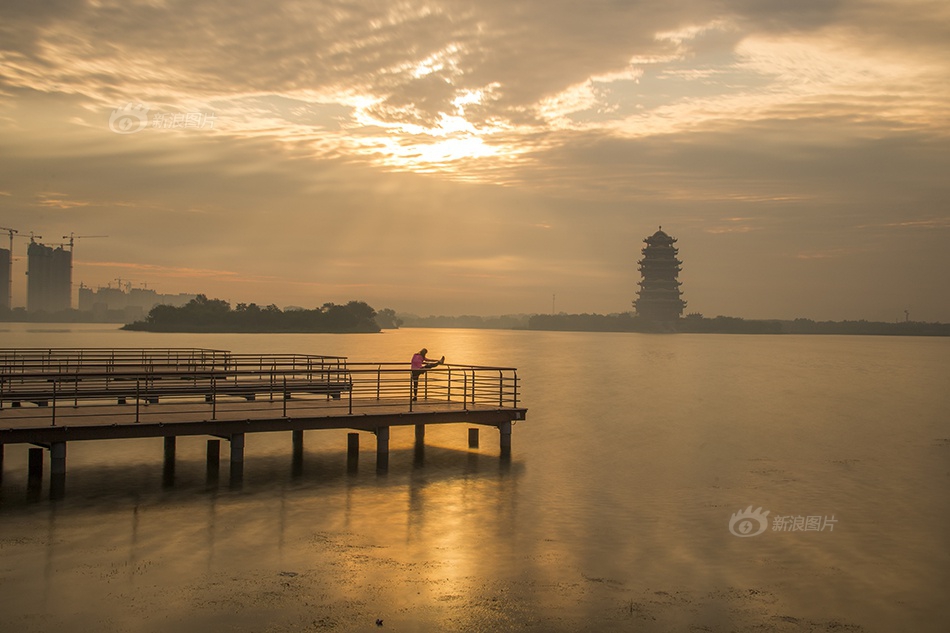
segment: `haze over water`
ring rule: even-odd
[[[70,442],[65,500],[30,499],[26,484],[26,446],[6,446],[0,500],[0,629],[15,631],[371,631],[379,617],[390,631],[682,631],[693,625],[712,631],[945,631],[950,618],[945,594],[950,582],[950,429],[947,424],[950,341],[945,338],[685,335],[407,329],[375,335],[164,335],[115,331],[111,326],[12,324],[0,334],[1,347],[205,347],[252,353],[294,352],[348,356],[352,360],[407,361],[422,345],[448,362],[517,366],[529,419],[514,426],[511,461],[500,460],[496,430],[482,428],[480,449],[467,448],[465,425],[429,426],[423,459],[414,452],[412,427],[394,428],[388,473],[375,472],[373,435],[362,433],[359,469],[346,470],[346,431],[307,431],[302,475],[293,476],[290,433],[248,436],[243,488],[229,489],[225,459],[219,484],[205,481],[205,437],[179,438],[174,487],[162,487],[162,441]],[[731,516],[751,506],[770,512],[764,534],[739,538],[730,531]],[[774,530],[776,517],[818,517],[824,529]]]

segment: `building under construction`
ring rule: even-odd
[[[28,247],[27,311],[32,313],[39,312],[53,313],[69,310],[71,306],[72,253],[61,246],[55,248],[31,241]]]
[[[12,309],[12,252],[8,249],[0,248],[0,310],[8,310]]]
[[[166,305],[181,307],[196,298],[196,294],[160,294],[153,290],[142,288],[132,288],[130,284],[125,284],[124,289],[120,282],[120,287],[114,288],[110,287],[93,289],[81,284],[78,291],[78,308],[80,312],[92,312],[98,319],[105,320],[111,317],[110,313],[120,313],[122,320],[126,322],[144,318],[152,308],[158,305]]]

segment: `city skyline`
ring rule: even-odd
[[[633,311],[643,239],[660,226],[677,239],[686,312],[756,318],[852,319],[950,321],[949,186],[944,182],[950,163],[946,43],[950,8],[938,2],[650,2],[542,3],[374,2],[180,3],[156,2],[22,3],[0,7],[0,223],[54,247],[63,235],[110,237],[75,240],[73,302],[79,285],[106,286],[118,278],[168,294],[199,293],[237,303],[313,306],[357,300],[403,313],[486,315],[548,313],[555,294],[559,313]],[[26,240],[14,241],[14,306],[26,306]]]

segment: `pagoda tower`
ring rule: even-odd
[[[680,297],[682,292],[678,287],[682,284],[677,279],[682,263],[676,256],[679,250],[672,245],[678,240],[663,232],[661,227],[657,232],[643,240],[647,245],[642,250],[643,258],[637,262],[643,279],[639,283],[638,299],[633,302],[639,317],[652,321],[675,321],[679,319],[686,305]]]

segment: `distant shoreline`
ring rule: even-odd
[[[916,336],[950,336],[950,324],[937,322],[830,321],[764,319],[753,320],[721,316],[710,318],[691,315],[674,322],[652,323],[641,320],[631,313],[603,315],[599,314],[517,315],[484,317],[471,315],[422,317],[402,314],[395,320],[392,313],[385,319],[370,320],[365,313],[359,318],[344,318],[331,325],[326,320],[313,318],[315,314],[296,313],[297,319],[277,318],[268,323],[252,323],[250,319],[175,319],[173,324],[162,319],[150,323],[142,321],[128,323],[118,319],[103,320],[90,313],[75,312],[31,315],[19,310],[13,313],[0,314],[0,323],[65,324],[114,324],[125,330],[161,333],[290,334],[313,333],[372,333],[395,328],[483,329],[541,331],[675,333],[738,334]],[[348,311],[339,306],[335,310],[342,316]]]
[[[713,318],[691,315],[673,322],[651,322],[640,319],[631,313],[606,315],[592,314],[524,315],[510,315],[499,317],[460,316],[418,317],[400,314],[403,328],[433,327],[440,328],[504,329],[542,331],[677,333],[742,334],[818,334],[841,335],[911,336],[950,336],[950,324],[906,321],[893,323],[861,320],[855,321],[815,321],[808,319],[780,320],[748,320],[735,317],[720,316]]]

